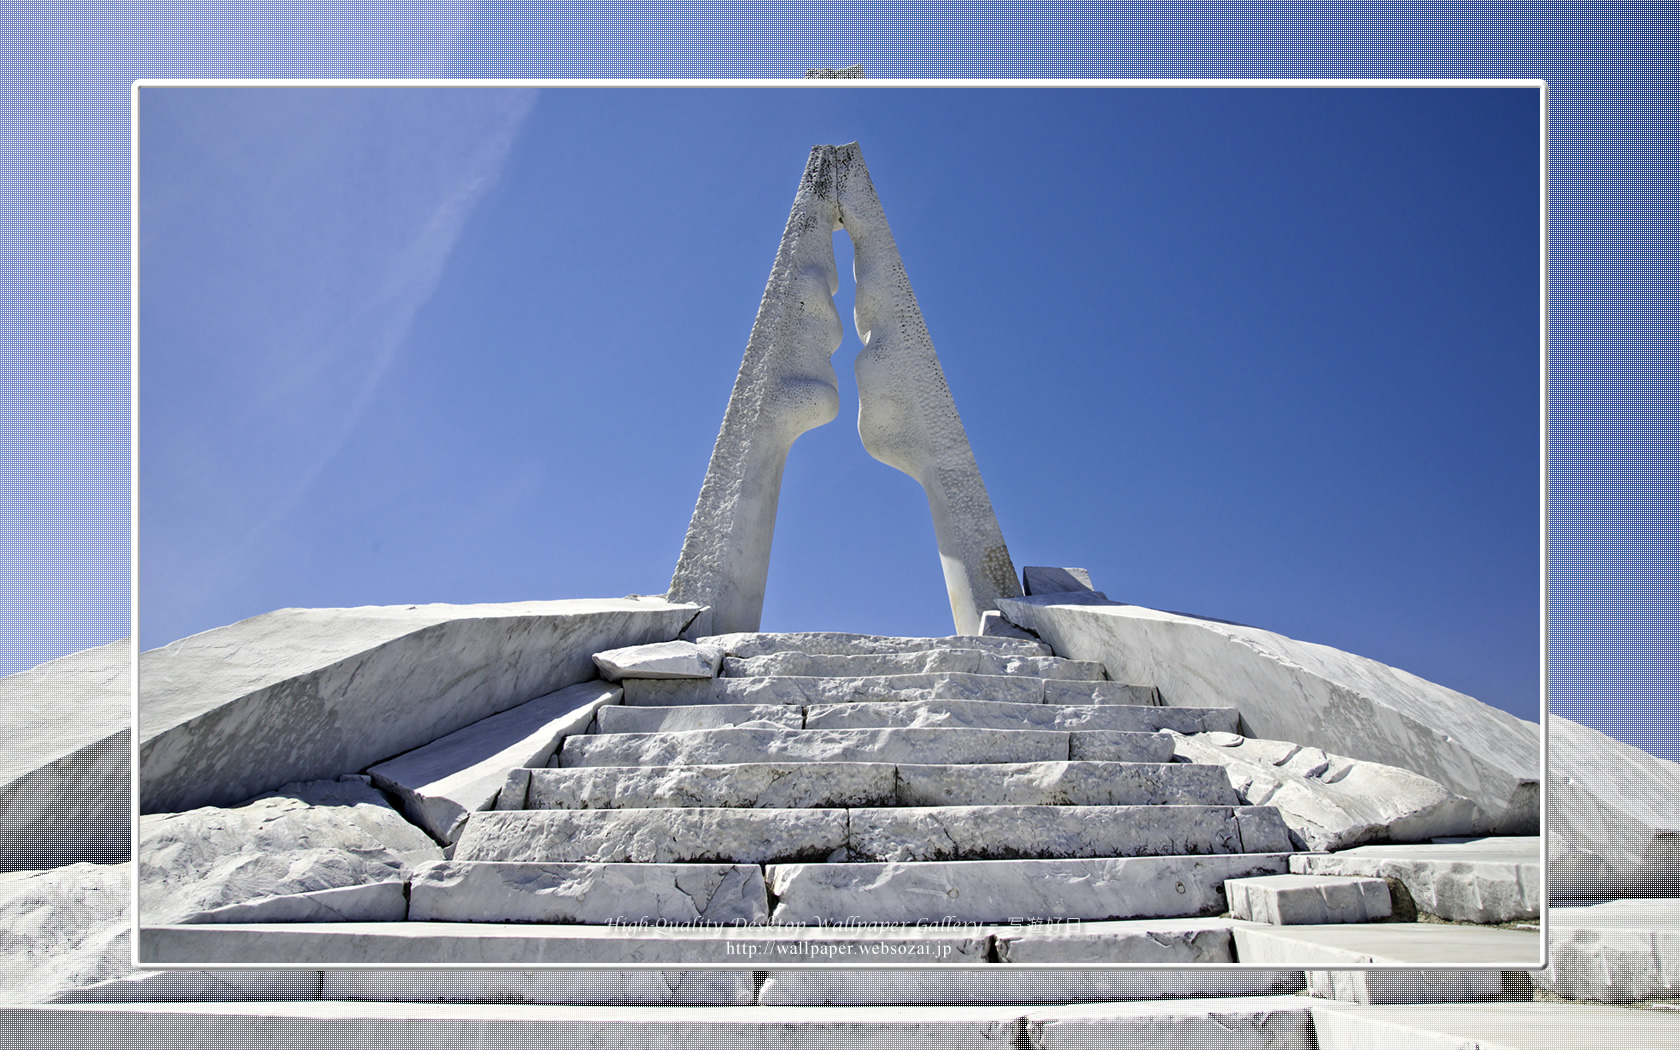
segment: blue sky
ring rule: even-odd
[[[1082,566],[1115,599],[1236,620],[1375,657],[1533,719],[1539,695],[1539,107],[1534,89],[789,89],[143,89],[140,110],[140,638],[144,648],[278,607],[611,596],[665,590],[809,146],[860,141],[1016,563]],[[867,457],[856,438],[852,330],[833,359],[842,384],[842,417],[795,443],[784,484],[763,627],[943,635],[951,626],[925,500],[914,482]],[[837,234],[841,315],[850,318],[850,247]]]

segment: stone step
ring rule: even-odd
[[[1317,925],[1339,923],[1366,923],[1387,919],[1392,913],[1388,884],[1383,879],[1287,874],[1233,880],[1227,883],[1226,889],[1231,915],[1236,918],[1274,925]]]
[[[811,654],[800,652],[781,652],[750,658],[728,657],[722,662],[721,676],[733,678],[785,676],[868,677],[914,674],[949,673],[1033,677],[1058,680],[1107,681],[1107,674],[1101,662],[1071,660],[1050,656],[1024,656],[978,649],[937,649],[913,653],[850,655]]]
[[[940,699],[930,700],[812,705],[805,708],[804,728],[872,728],[907,727],[982,728],[1031,728],[1061,730],[1108,730],[1152,733],[1164,728],[1187,734],[1215,731],[1235,732],[1240,718],[1235,708],[1177,708],[1135,705],[1062,705]],[[619,708],[621,712],[662,710],[650,708]],[[745,710],[772,710],[768,708],[750,708]]]
[[[641,767],[590,767],[520,771],[530,779],[524,809],[602,809],[688,807],[800,808],[959,805],[1239,805],[1239,800],[1224,771],[1216,767],[1181,763],[1057,762],[971,764],[757,762],[736,764]]]
[[[779,864],[767,868],[767,881],[774,901],[771,922],[791,924],[812,923],[816,916],[854,916],[862,922],[907,923],[923,922],[984,923],[1145,918],[1220,914],[1226,910],[1225,879],[1286,871],[1287,853],[1054,860],[1013,860],[879,864]]]
[[[635,921],[609,925],[427,921],[423,922],[303,923],[142,927],[140,938],[144,957],[155,964],[216,966],[259,959],[306,960],[318,965],[393,966],[426,963],[443,966],[670,965],[739,965],[751,967],[864,963],[870,961],[957,963],[972,980],[1008,980],[971,969],[982,965],[1019,974],[1040,972],[1040,964],[1191,966],[1235,963],[1230,919],[1199,917],[1022,925],[883,925],[779,926],[758,922],[727,923]],[[1267,989],[1294,991],[1305,988],[1305,975],[1297,969],[1269,972]],[[1187,988],[1190,972],[1178,971]]]
[[[943,1003],[1062,1003],[1100,1001],[1148,1001],[1214,997],[1290,995],[1306,987],[1303,974],[1297,970],[1082,970],[1028,969],[1004,965],[981,969],[864,970],[831,968],[794,970],[770,969],[759,990],[758,1001],[761,1006],[897,1006]],[[919,961],[909,957],[890,961]]]
[[[782,652],[792,651],[815,655],[871,655],[921,652],[939,649],[976,649],[1021,656],[1054,656],[1050,646],[1036,640],[985,636],[957,636],[938,638],[897,637],[826,632],[799,632],[795,633],[743,633],[709,636],[698,639],[699,643],[721,646],[728,656],[746,659]]]
[[[944,806],[832,809],[661,808],[596,810],[541,810],[475,813],[456,846],[453,863],[487,861],[535,864],[606,863],[706,864],[737,863],[982,861],[1021,858],[1102,858],[1272,852],[1288,848],[1287,830],[1274,810],[1264,807],[1167,806]],[[411,897],[420,891],[417,875]]]
[[[688,704],[785,704],[796,705],[893,700],[912,700],[941,698],[1004,701],[1022,703],[1043,703],[1047,681],[1043,678],[951,672],[943,673],[862,676],[839,678],[816,676],[772,676],[694,680],[626,679],[622,684],[625,688],[624,703],[629,706],[662,706]]]
[[[1680,998],[1680,897],[1613,900],[1594,905],[1569,907],[1554,905],[1549,908],[1551,967],[1534,975],[1535,984],[1545,991],[1572,999],[1617,1003]]]
[[[1375,1047],[1405,1047],[1409,1050],[1601,1050],[1612,1046],[1629,1050],[1657,1050],[1674,1046],[1680,1021],[1672,1012],[1630,1010],[1594,1004],[1537,1002],[1503,1002],[1468,1004],[1359,1006],[1341,1003],[1320,1003],[1312,1007],[1318,1050],[1368,1050]]]
[[[640,996],[629,1005],[361,1002],[322,1000],[283,1002],[114,1004],[0,1007],[0,1030],[6,1031],[6,1046],[29,1050],[78,1046],[94,1050],[178,1050],[193,1046],[281,1046],[298,1050],[387,1050],[391,1046],[535,1048],[589,1046],[604,1050],[645,1050],[649,1047],[748,1050],[899,1050],[906,1046],[940,1050],[990,1050],[1018,1046],[1022,1011],[1018,1006],[922,1006],[884,1010],[866,1007],[646,1006]],[[626,984],[648,997],[673,978],[654,970],[630,983],[612,974],[577,977],[608,988]]]
[[[1171,757],[1174,742],[1167,735],[1102,731],[1073,731],[912,728],[807,730],[744,728],[726,728],[673,733],[611,734],[567,737],[560,752],[560,767],[707,765],[779,761],[829,762],[848,761],[943,764],[1065,761],[1167,762]]]
[[[1314,1036],[1312,999],[1301,996],[1274,995],[1144,1002],[1100,1003],[1043,1008],[1026,1013],[1020,1046],[1038,1050],[1110,1050],[1117,1047],[1145,1047],[1162,1050],[1321,1050]],[[1386,1047],[1405,1044],[1371,1044]]]
[[[1539,836],[1515,836],[1414,844],[1362,846],[1328,854],[1299,854],[1291,863],[1291,871],[1300,874],[1355,876],[1384,878],[1404,891],[1404,899],[1395,901],[1396,914],[1406,918],[1411,910],[1450,920],[1488,924],[1537,919],[1542,901],[1544,857]]]
[[[1378,923],[1359,925],[1284,926],[1234,925],[1233,936],[1239,962],[1264,966],[1300,966],[1308,969],[1308,990],[1321,997],[1361,1003],[1454,1002],[1509,998],[1530,999],[1534,993],[1525,970],[1538,968],[1544,950],[1538,931],[1436,923]],[[1425,969],[1448,960],[1456,967],[1481,967],[1477,969]],[[1344,969],[1377,966],[1385,969]]]
[[[593,732],[607,734],[668,732],[731,727],[750,725],[763,728],[767,725],[800,729],[804,723],[803,707],[779,704],[761,705],[706,704],[696,705],[653,707],[610,706],[597,711]]]
[[[754,863],[492,863],[449,860],[418,867],[410,881],[407,919],[411,922],[503,922],[601,924],[615,923],[718,924],[763,922],[769,913],[762,870]]]

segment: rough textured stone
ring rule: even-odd
[[[720,863],[753,864],[821,860],[845,850],[847,839],[846,810],[733,809],[686,809],[668,808],[603,810],[549,810],[478,813],[470,819],[453,855],[457,861]]]
[[[1276,925],[1288,925],[1371,922],[1387,918],[1392,910],[1387,884],[1383,879],[1285,874],[1232,880],[1225,885],[1231,915],[1235,918]]]
[[[1473,831],[1531,835],[1538,829],[1540,755],[1533,726],[1469,697],[1372,660],[1254,628],[1122,605],[1073,606],[1051,596],[1007,601],[1001,607],[1013,622],[1036,632],[1064,656],[1102,661],[1115,680],[1154,683],[1169,706],[1237,706],[1247,735],[1292,742],[1357,759],[1410,769],[1479,806]]]
[[[945,672],[939,673],[849,677],[789,676],[714,679],[710,681],[625,680],[625,704],[635,706],[689,704],[805,704],[879,701],[883,700],[944,698],[1033,703],[1043,702],[1045,679],[1030,677]]]
[[[1034,639],[968,635],[933,638],[867,635],[835,632],[806,632],[768,633],[739,633],[705,636],[698,639],[699,643],[720,645],[728,656],[746,659],[784,651],[795,651],[815,655],[850,655],[918,652],[936,649],[980,649],[1025,656],[1055,656],[1050,646]]]
[[[879,864],[801,864],[772,866],[766,876],[776,903],[771,920],[792,924],[813,922],[813,917],[856,915],[869,922],[1019,922],[1076,918],[1090,920],[1215,914],[1225,910],[1224,880],[1254,874],[1280,873],[1286,869],[1285,855],[1230,854],[1226,855],[1075,860],[1020,860]]]
[[[1274,806],[1282,813],[1300,849],[1319,851],[1341,850],[1370,841],[1417,842],[1472,833],[1478,811],[1473,803],[1444,789],[1439,783],[1399,767],[1356,760],[1283,741],[1250,739],[1229,733],[1207,733],[1190,736],[1175,736],[1175,754],[1182,760],[1223,766],[1240,795],[1251,804]]]
[[[1543,949],[1537,932],[1446,924],[1381,923],[1313,926],[1266,926],[1237,924],[1232,931],[1239,961],[1269,967],[1301,967],[1307,969],[1308,989],[1317,996],[1361,1003],[1446,1002],[1485,1000],[1523,991],[1532,996],[1526,975],[1507,982],[1500,970],[1535,966]],[[1482,966],[1486,969],[1402,969],[1401,967]],[[1344,967],[1387,967],[1374,970],[1351,970]]]
[[[911,653],[839,655],[781,652],[750,658],[729,657],[723,661],[722,675],[733,678],[788,676],[869,677],[893,675],[954,673],[988,675],[1011,675],[1061,680],[1104,681],[1106,674],[1101,664],[1088,661],[1072,661],[1050,656],[1024,656],[978,649],[936,649]]]
[[[754,978],[750,971],[703,970],[691,971],[629,970],[591,970],[587,971],[498,969],[455,970],[411,969],[388,971],[358,969],[327,971],[321,988],[321,999],[444,1003],[463,1002],[553,1004],[603,1004],[750,1006],[754,1000]]]
[[[1101,761],[1155,763],[1171,761],[1173,753],[1173,741],[1163,734],[1099,730],[1070,731],[1070,744],[1069,759],[1073,761]]]
[[[1215,721],[1224,721],[1211,710],[1112,705],[1056,705],[938,699],[921,701],[868,702],[811,706],[806,709],[805,728],[881,728],[907,726],[961,728],[1092,730],[1153,733],[1166,726],[1180,731],[1199,732],[1212,713]]]
[[[0,1001],[40,1002],[67,991],[126,976],[129,972],[129,941],[132,868],[127,864],[78,863],[51,870],[12,872],[0,882]]]
[[[179,921],[193,913],[264,898],[382,882],[406,876],[413,865],[441,858],[443,852],[421,831],[406,821],[362,777],[292,785],[233,809],[203,808],[178,814],[143,816],[138,849],[141,916],[146,925]]]
[[[1095,591],[1088,570],[1083,568],[1065,567],[1026,566],[1021,570],[1024,595],[1058,594],[1079,591]]]
[[[1602,1050],[1612,1043],[1623,1050],[1664,1050],[1674,1044],[1676,1020],[1673,1016],[1603,1006],[1533,1002],[1477,1003],[1473,1004],[1355,1006],[1344,1003],[1317,1003],[1312,1009],[1319,1050],[1384,1050],[1391,1047],[1424,1050]]]
[[[760,621],[782,475],[790,446],[801,433],[835,419],[839,406],[838,381],[829,358],[842,341],[842,323],[832,298],[839,283],[830,237],[841,221],[836,196],[833,147],[812,147],[725,413],[669,590],[671,599],[712,606],[713,629],[720,632],[756,631]]]
[[[1264,1048],[1268,1050],[1320,1050],[1314,1039],[1309,1000],[1296,996],[1254,996],[1223,999],[1101,1004],[1084,1007],[1062,1007],[1030,1012],[1026,1017],[1027,1044],[1038,1050],[1107,1050],[1125,1045],[1166,1050],[1191,1050]]]
[[[1556,716],[1549,717],[1549,888],[1554,901],[1591,901],[1625,897],[1680,897],[1680,764],[1655,757],[1597,731]]]
[[[1542,861],[1538,837],[1484,838],[1465,842],[1404,845],[1368,845],[1329,855],[1299,854],[1291,859],[1290,871],[1301,874],[1381,877],[1402,886],[1419,911],[1454,921],[1497,923],[1537,918],[1542,901]]]
[[[997,600],[1022,593],[981,476],[892,235],[857,144],[833,147],[840,217],[853,244],[856,285],[854,321],[863,346],[854,361],[859,397],[858,432],[867,451],[875,458],[911,476],[922,486],[928,499],[957,632],[974,635],[982,612],[997,608]]]
[[[1141,685],[1110,681],[1055,680],[1045,682],[1045,703],[1056,705],[1087,704],[1104,704],[1160,706],[1162,702],[1154,685]],[[1238,728],[1238,714],[1233,707],[1191,708],[1179,705],[1183,710],[1208,712],[1207,717],[1214,720],[1198,731],[1225,730],[1235,732]]]
[[[391,879],[383,882],[263,898],[193,913],[181,919],[182,923],[220,923],[335,922],[404,921],[407,917],[406,879]]]
[[[1000,966],[959,970],[932,966],[919,970],[878,971],[849,969],[770,970],[758,997],[764,1006],[895,1005],[938,1003],[1063,1003],[1096,1000],[1119,1000],[1268,994],[1303,986],[1299,972],[1281,982],[1274,971],[1229,972],[1058,970]],[[953,954],[941,960],[911,954],[897,959],[883,953],[881,961],[914,962],[965,961]]]
[[[130,641],[122,640],[50,661],[0,680],[0,787],[0,871],[46,869],[79,862],[114,863],[127,860],[130,853],[130,748],[131,706]]]
[[[1054,761],[1067,759],[1069,734],[1049,731],[956,729],[811,730],[729,728],[678,733],[569,737],[561,749],[561,767],[725,764],[770,761],[832,762],[837,761],[937,763],[969,763]]]
[[[1160,805],[1235,805],[1238,799],[1221,769],[1182,764],[1083,762],[1042,762],[1036,763],[968,765],[933,765],[901,764],[897,766],[897,804],[909,806],[994,805],[1137,806]]]
[[[706,705],[651,707],[610,706],[601,708],[596,715],[596,731],[603,734],[669,732],[745,726],[758,727],[802,728],[804,724],[803,708],[784,705],[721,705]]]
[[[343,775],[419,747],[478,720],[595,675],[591,654],[611,647],[674,638],[697,609],[647,598],[490,604],[278,610],[140,654],[140,811],[178,811],[205,805],[233,806],[280,785]]]
[[[752,763],[640,767],[590,767],[531,771],[526,805],[531,809],[616,809],[668,807],[821,808],[892,805],[898,798],[894,764],[846,762],[756,762]]]
[[[426,866],[415,872],[410,889],[410,920],[416,922],[636,923],[641,922],[706,923],[762,922],[768,914],[762,872],[753,863],[733,864],[475,862],[452,860]]]
[[[397,795],[407,816],[441,843],[454,843],[469,813],[493,807],[511,769],[544,764],[566,736],[586,731],[603,705],[616,704],[623,694],[621,688],[596,682],[567,687],[487,718],[368,770],[375,784]]]
[[[696,644],[681,640],[618,648],[594,654],[593,661],[605,680],[615,682],[625,678],[667,679],[710,678],[717,674],[724,654],[720,647]]]
[[[1550,968],[1532,974],[1536,987],[1568,999],[1620,1002],[1680,998],[1680,899],[1635,898],[1581,907],[1552,906],[1549,910]]]
[[[1244,852],[1235,816],[1229,808],[1192,806],[948,806],[851,810],[848,845],[853,860],[888,862],[1157,856]]]

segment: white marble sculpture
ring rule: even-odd
[[[982,612],[997,609],[997,599],[1021,596],[1021,589],[978,468],[896,245],[857,144],[835,147],[835,167],[842,221],[853,243],[856,290],[855,323],[863,348],[854,361],[860,400],[858,430],[869,454],[919,481],[928,497],[957,634],[977,635]]]
[[[817,146],[812,149],[746,349],[671,584],[670,599],[712,606],[712,628],[719,633],[758,630],[782,475],[789,448],[799,435],[836,418],[839,406],[838,383],[829,358],[842,342],[842,323],[832,298],[839,285],[831,238],[840,221],[833,188],[833,147]]]
[[[839,288],[830,235],[843,227],[853,240],[857,289],[855,321],[864,346],[855,364],[860,397],[859,433],[869,454],[918,480],[928,497],[956,629],[960,635],[978,634],[981,614],[1022,593],[982,479],[881,206],[857,145],[813,147],[747,347],[669,591],[670,599],[712,606],[712,631],[723,633],[758,630],[782,474],[790,445],[802,433],[836,418],[839,391],[829,358],[841,341],[840,321],[831,296]]]

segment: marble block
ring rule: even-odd
[[[419,747],[498,712],[595,676],[592,654],[612,647],[674,638],[698,609],[649,598],[480,604],[278,610],[140,654],[139,783],[141,813],[172,812],[208,805],[230,807],[286,783],[324,779],[350,773]]]
[[[544,810],[478,813],[470,819],[453,855],[456,861],[651,863],[734,863],[751,864],[820,860],[845,852],[847,841],[846,810],[751,809],[739,808],[692,809],[663,807],[646,809],[594,810]]]
[[[1063,567],[1026,566],[1021,570],[1024,595],[1056,594],[1081,591],[1095,592],[1088,570],[1083,568]]]
[[[587,731],[602,706],[617,704],[623,695],[620,687],[594,682],[567,687],[482,720],[431,743],[367,769],[375,784],[399,797],[406,815],[443,845],[456,841],[469,813],[493,807],[512,770],[544,764],[567,736]]]
[[[973,765],[943,764],[926,765],[904,763],[897,766],[896,804],[911,806],[990,805],[1138,806],[1161,805],[1235,805],[1238,799],[1221,769],[1177,763],[1167,764],[1099,762],[1040,762]]]
[[[1383,879],[1284,874],[1231,880],[1225,885],[1231,915],[1235,918],[1276,925],[1290,925],[1370,922],[1386,919],[1392,911],[1388,885]]]
[[[767,761],[961,763],[1057,761],[1068,758],[1068,734],[1054,731],[914,728],[867,730],[812,730],[727,728],[676,733],[623,734],[569,737],[560,752],[561,767],[731,764]]]
[[[1369,841],[1416,842],[1471,833],[1478,810],[1469,800],[1453,794],[1433,780],[1398,767],[1357,760],[1284,741],[1252,739],[1232,733],[1205,733],[1174,737],[1177,759],[1225,767],[1237,791],[1251,804],[1274,806],[1282,813],[1299,848],[1322,852],[1346,849]]]
[[[762,871],[754,864],[728,864],[477,862],[454,860],[424,866],[415,873],[410,889],[410,918],[413,922],[631,923],[751,923],[764,921],[768,914]]]
[[[593,654],[593,661],[604,679],[613,682],[626,678],[667,679],[711,678],[717,675],[724,651],[716,646],[702,645],[680,640],[619,648]]]
[[[1438,783],[1448,793],[1468,799],[1476,806],[1469,833],[1532,834],[1538,829],[1540,757],[1534,726],[1465,695],[1363,657],[1251,627],[1124,605],[1069,605],[1055,595],[1005,600],[1000,607],[1013,622],[1034,631],[1065,657],[1103,661],[1112,679],[1154,684],[1171,706],[1232,706],[1241,710],[1245,735],[1290,742],[1340,756],[1402,768]]]
[[[532,770],[525,805],[530,809],[615,809],[671,807],[726,808],[825,808],[893,805],[898,795],[893,763],[830,762],[755,762],[734,764],[632,767],[612,766]]]
[[[737,633],[700,637],[699,642],[722,646],[729,656],[748,658],[786,651],[796,651],[809,654],[848,655],[918,652],[934,649],[980,649],[1026,656],[1054,656],[1050,646],[1035,639],[987,636],[963,635],[934,638],[867,635],[838,632]]]
[[[1291,873],[1306,874],[1387,878],[1402,887],[1418,911],[1453,921],[1496,923],[1536,919],[1542,906],[1543,860],[1538,837],[1492,837],[1461,842],[1362,846],[1331,854],[1297,854],[1290,862]]]

